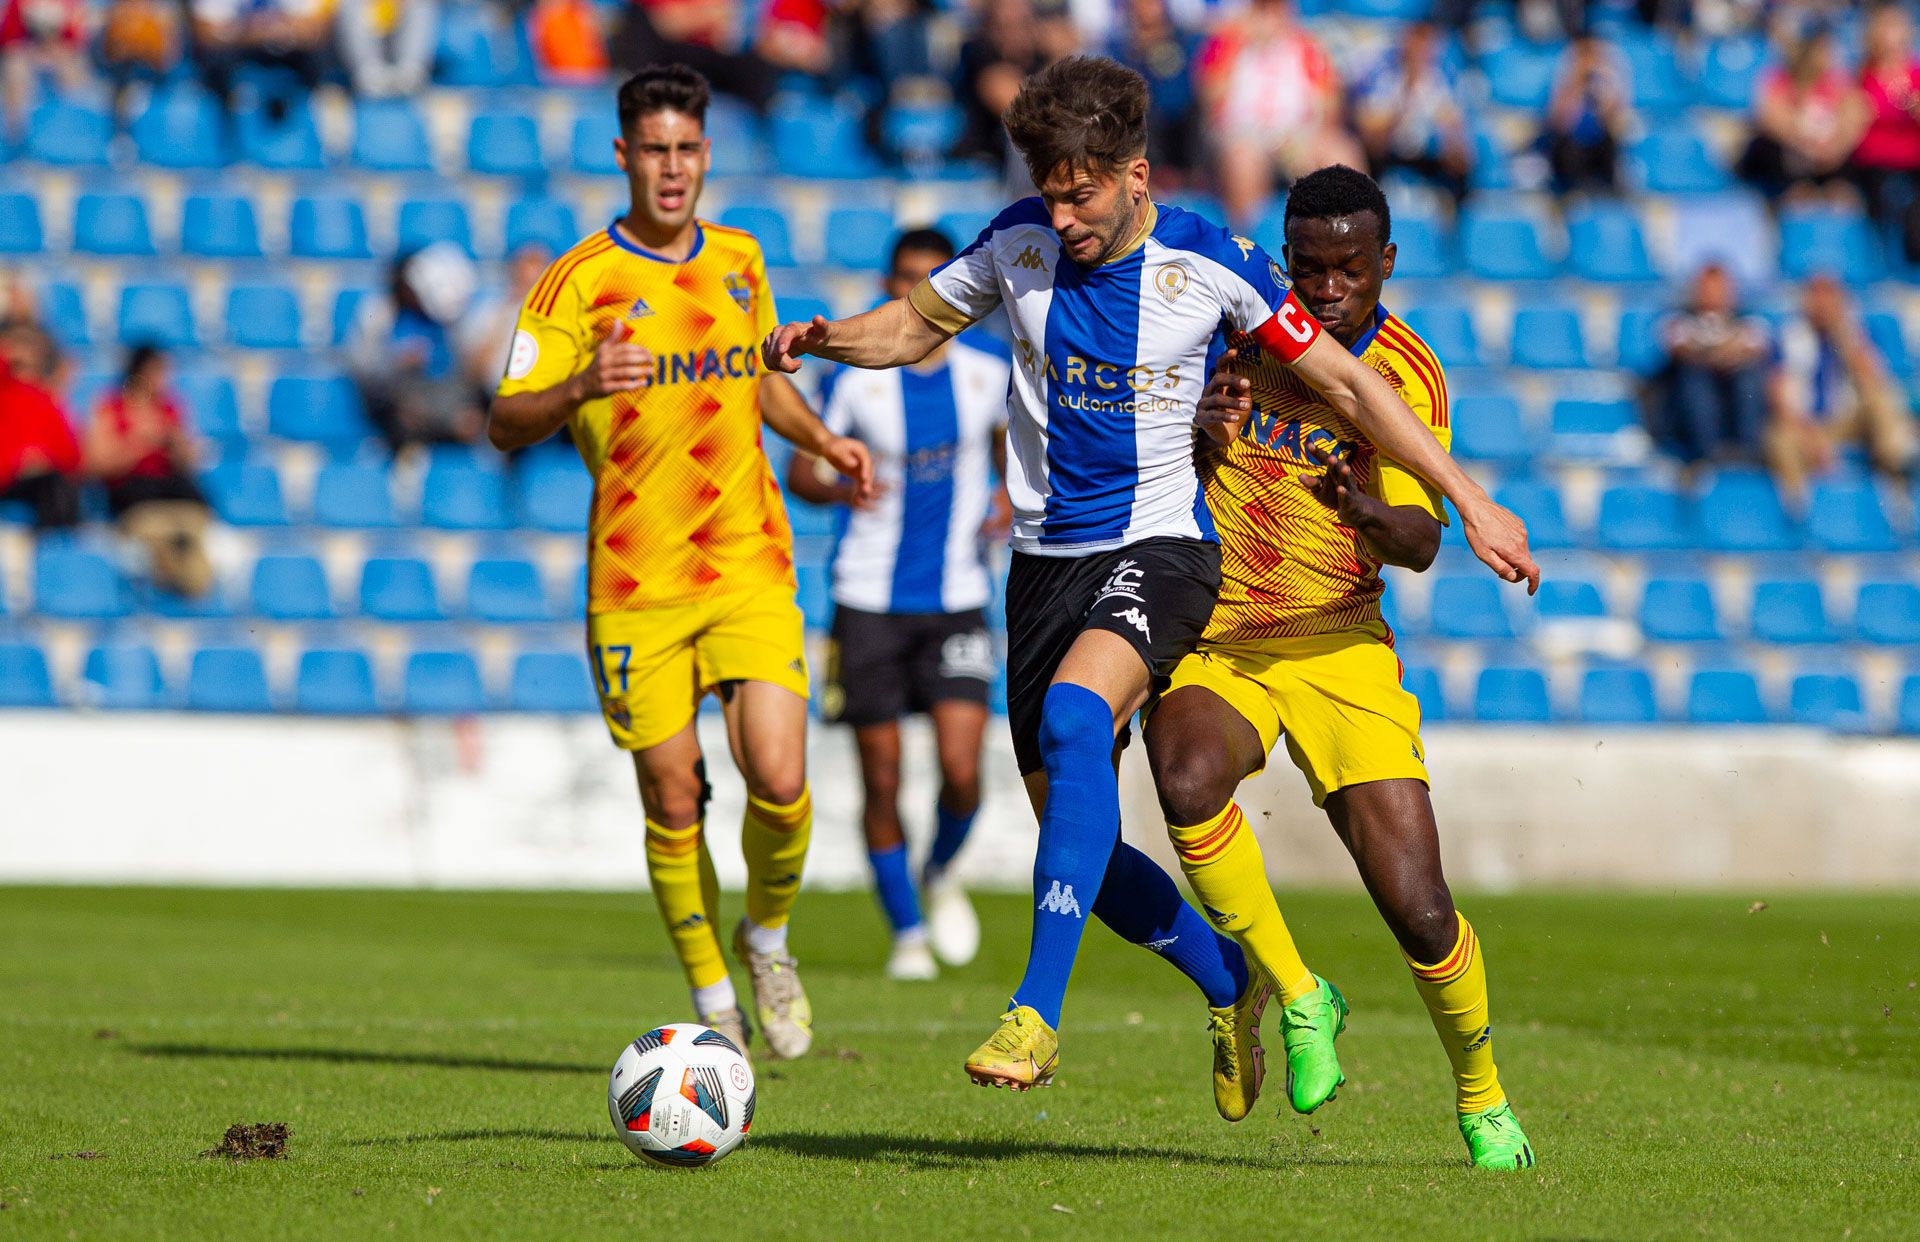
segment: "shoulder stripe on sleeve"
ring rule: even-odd
[[[528,305],[537,309],[546,298],[549,291],[561,269],[569,263],[578,252],[609,240],[604,231],[590,235],[577,242],[553,260],[542,275],[528,299]]]
[[[559,294],[575,270],[586,261],[612,249],[615,245],[611,239],[603,236],[596,242],[579,246],[555,266],[553,277],[548,283],[542,300],[535,308],[542,314],[550,314]]]
[[[1430,392],[1434,426],[1441,428],[1447,427],[1450,417],[1448,394],[1443,370],[1436,357],[1423,341],[1392,317],[1381,325],[1380,336],[1415,369]]]

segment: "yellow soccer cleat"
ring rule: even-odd
[[[1264,1052],[1260,1041],[1259,1022],[1273,991],[1265,979],[1256,973],[1249,981],[1246,991],[1234,1005],[1210,1009],[1209,1029],[1214,1051],[1213,1076],[1214,1099],[1220,1116],[1230,1122],[1237,1122],[1252,1112],[1264,1078]]]
[[[990,1038],[971,1054],[965,1063],[965,1072],[977,1085],[1003,1087],[1019,1092],[1050,1084],[1058,1060],[1058,1035],[1032,1007],[1018,1006],[1002,1015],[999,1027]]]

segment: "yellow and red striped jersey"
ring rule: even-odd
[[[701,221],[692,254],[678,263],[642,249],[613,227],[588,237],[554,261],[523,303],[501,395],[548,389],[584,368],[595,349],[620,327],[655,356],[656,372],[650,388],[583,403],[569,421],[573,439],[594,480],[588,536],[588,610],[598,614],[680,604],[794,582],[790,527],[761,439],[759,343],[778,322],[761,251],[751,234]]]
[[[1378,454],[1372,443],[1292,370],[1239,339],[1239,371],[1252,381],[1253,414],[1233,444],[1201,453],[1201,476],[1222,548],[1222,588],[1204,638],[1220,642],[1317,634],[1379,619],[1380,562],[1369,555],[1360,538],[1308,489],[1323,471],[1307,451],[1313,443],[1349,461],[1357,483],[1389,505],[1418,505],[1446,522],[1443,497],[1420,477]],[[1376,370],[1432,429],[1443,448],[1451,445],[1446,377],[1432,350],[1404,322],[1377,306],[1373,327],[1356,342],[1351,351]]]

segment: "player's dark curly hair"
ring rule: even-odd
[[[1373,214],[1378,221],[1380,242],[1383,247],[1391,240],[1391,216],[1387,201],[1379,186],[1370,176],[1349,166],[1336,164],[1318,169],[1297,180],[1290,189],[1286,205],[1283,227],[1290,227],[1296,219],[1325,220],[1367,213]]]
[[[622,134],[630,133],[640,117],[661,111],[679,112],[704,122],[711,95],[711,89],[707,79],[695,70],[680,64],[651,64],[642,68],[621,85],[617,98],[618,118]]]
[[[1029,76],[1003,118],[1011,138],[1036,183],[1063,167],[1073,172],[1109,173],[1145,153],[1147,137],[1148,86],[1142,75],[1107,57],[1080,55],[1062,59]]]

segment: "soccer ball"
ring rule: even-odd
[[[752,1070],[744,1054],[723,1033],[695,1023],[673,1023],[650,1030],[624,1049],[612,1070],[608,1095],[609,1114],[620,1139],[637,1156],[670,1167],[692,1167],[714,1163],[734,1150],[745,1139],[754,1118],[756,1087]]]

